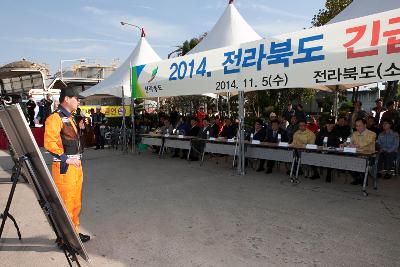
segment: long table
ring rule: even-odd
[[[298,147],[292,146],[285,147],[272,143],[263,142],[256,144],[246,141],[245,144],[245,157],[257,159],[262,159],[282,162],[291,163],[290,178],[292,182],[298,182],[298,174],[300,165],[306,165],[359,172],[364,174],[362,190],[363,194],[367,196],[368,194],[366,189],[369,171],[371,172],[374,182],[374,188],[377,189],[376,168],[376,153],[365,153],[361,152],[355,153],[345,153],[342,151],[319,148],[315,150],[309,150],[302,146]],[[166,147],[171,148],[187,149],[190,153],[194,141],[204,143],[204,148],[202,152],[201,165],[204,161],[205,153],[219,154],[233,156],[235,161],[238,151],[237,142],[229,142],[223,139],[207,140],[186,136],[179,138],[178,136],[150,135],[142,135],[142,144],[161,146],[160,157]]]
[[[345,170],[363,173],[364,175],[362,190],[363,194],[367,196],[368,194],[366,189],[368,178],[368,174],[371,172],[374,184],[374,188],[377,189],[376,168],[376,152],[366,152],[360,151],[356,153],[346,153],[342,150],[334,149],[324,149],[321,147],[315,150],[307,150],[303,147],[297,147],[296,150],[298,154],[298,161],[296,173],[296,180],[298,177],[298,172],[301,164],[335,169]]]

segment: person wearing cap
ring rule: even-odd
[[[330,147],[338,148],[340,145],[340,137],[334,129],[335,127],[335,119],[333,118],[329,118],[326,123],[325,127],[317,134],[315,144],[319,146],[323,146],[324,142],[324,139],[327,139],[327,146]],[[327,167],[326,182],[331,182],[331,175],[332,169]]]
[[[81,208],[81,201],[83,177],[83,172],[81,163],[82,147],[80,142],[79,129],[84,129],[84,124],[82,120],[77,126],[71,114],[77,109],[79,104],[78,93],[74,88],[63,88],[60,94],[60,104],[57,110],[47,118],[45,123],[44,144],[45,149],[50,152],[53,157],[52,170],[52,175],[56,185],[70,217],[82,242],[86,242],[90,240],[90,236],[79,233],[79,228],[80,224],[79,215]]]
[[[380,124],[382,116],[385,112],[387,109],[383,107],[383,100],[380,98],[375,101],[376,105],[371,111],[372,115],[374,119],[374,124],[377,128]]]
[[[383,132],[380,133],[378,137],[377,144],[379,153],[378,162],[378,172],[381,172],[383,170],[389,171],[393,168],[393,164],[397,156],[398,149],[399,145],[399,137],[398,133],[397,133],[392,130],[393,124],[392,120],[383,120],[382,123]],[[390,174],[386,172],[384,178],[388,179],[390,178]]]
[[[105,120],[105,116],[101,111],[101,106],[96,106],[96,112],[94,115],[93,113],[92,122],[94,128],[96,144],[96,150],[102,148],[100,149],[104,149],[105,139],[103,133],[102,135],[101,126],[104,124]]]

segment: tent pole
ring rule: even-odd
[[[134,93],[132,85],[132,64],[130,61],[130,81],[131,95],[130,100],[131,98],[131,103],[130,107],[131,111],[131,122],[132,126],[131,137],[132,148],[131,149],[131,153],[136,153],[136,136],[135,117],[135,109],[134,96],[133,98]]]
[[[125,115],[126,117],[125,103],[124,86],[122,85],[122,105],[123,111],[122,116],[122,125],[123,143],[123,153],[127,152],[126,151],[126,126]]]
[[[339,85],[336,85],[335,89],[334,98],[334,112],[333,116],[334,114],[336,121],[338,117],[338,113],[339,97]]]
[[[245,154],[244,133],[244,92],[245,91],[242,90],[238,91],[239,107],[239,130],[238,128],[239,148],[237,170],[238,175],[244,175],[245,173]]]
[[[230,92],[227,93],[228,108],[228,117],[231,117],[230,106]]]

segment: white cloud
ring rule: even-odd
[[[91,13],[95,15],[103,15],[107,13],[107,11],[91,6],[84,6],[82,9],[87,12]]]
[[[286,17],[288,17],[296,19],[310,19],[306,16],[302,15],[275,8],[272,7],[264,4],[260,4],[252,3],[250,6],[254,9],[270,14],[278,15]]]
[[[67,46],[69,47],[61,47],[47,46],[49,47],[43,46],[39,47],[38,50],[42,50],[47,51],[62,53],[76,54],[83,55],[94,54],[102,52],[107,51],[108,48],[104,46],[98,45],[87,45],[85,46],[73,47]]]

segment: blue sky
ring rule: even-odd
[[[168,53],[185,40],[199,35],[211,29],[226,8],[228,0],[149,0],[145,1],[131,0],[18,0],[1,0],[0,4],[1,10],[0,23],[2,30],[0,37],[0,65],[24,58],[35,62],[49,64],[51,74],[59,70],[60,59],[85,58],[89,60],[96,59],[103,63],[110,64],[113,59],[119,58],[121,63],[125,60],[135,46],[140,36],[133,28],[121,26],[119,22],[124,21],[143,26],[147,33],[147,39],[156,51],[162,58],[166,58]],[[305,1],[291,0],[281,1],[259,0],[236,0],[235,4],[240,13],[261,36],[266,37],[299,30],[309,26],[313,16],[319,9],[324,7],[325,0],[309,0]]]

